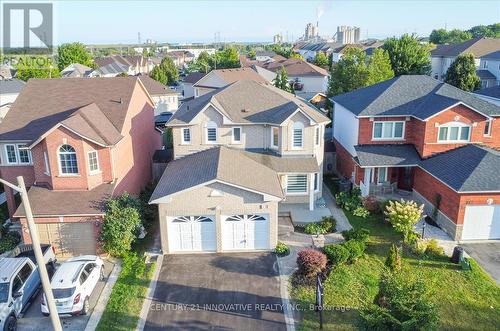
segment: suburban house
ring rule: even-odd
[[[183,100],[188,100],[192,98],[194,98],[194,87],[193,85],[203,77],[207,74],[199,72],[198,72],[194,72],[190,73],[183,79],[181,83]]]
[[[316,201],[322,197],[323,137],[325,126],[331,121],[320,112],[300,99],[269,84],[250,80],[242,80],[203,95],[183,104],[165,126],[172,128],[174,160],[168,164],[149,202],[158,205],[162,248],[165,254],[185,252],[218,252],[254,250],[270,250],[276,246],[278,234],[278,210],[282,204],[300,204],[306,210],[314,210]]]
[[[104,214],[103,203],[106,199],[128,192],[136,195],[151,179],[151,159],[154,153],[161,145],[160,133],[154,128],[153,113],[154,103],[143,84],[137,77],[119,77],[115,78],[102,78],[30,79],[0,126],[0,177],[11,182],[16,182],[16,176],[23,176],[26,184],[29,188],[28,194],[41,242],[53,244],[59,256],[94,254],[99,251],[97,240]],[[23,205],[17,206],[12,190],[4,185],[10,217],[20,225],[24,243],[30,243]]]
[[[129,75],[148,74],[151,68],[151,66],[147,58],[140,55],[113,55],[111,56],[94,58],[94,61],[98,67],[89,75],[93,77],[115,77],[119,75]]]
[[[157,116],[163,113],[168,112],[172,113],[177,110],[179,105],[178,94],[174,91],[166,86],[146,75],[140,75],[139,77],[155,104],[154,115]]]
[[[256,51],[256,58],[252,59],[246,54],[240,54],[239,59],[240,57],[240,63],[241,67],[247,67],[255,65],[260,65],[268,62],[281,61],[286,60],[286,58],[280,55],[273,52]],[[257,58],[257,54],[261,54],[258,56]]]
[[[95,70],[87,66],[78,63],[74,63],[69,65],[61,71],[61,76],[64,78],[72,78],[89,77],[92,72]]]
[[[481,88],[486,88],[495,86],[500,84],[500,45],[497,51],[485,55],[480,58],[479,68],[477,72],[481,79]]]
[[[490,87],[476,91],[475,90],[474,95],[478,97],[496,105],[500,106],[500,85],[496,85],[491,87]]]
[[[192,53],[188,51],[182,50],[178,50],[180,51],[171,51],[167,52],[166,56],[172,59],[176,67],[181,67],[195,59],[195,55]]]
[[[263,76],[259,75],[256,71],[248,67],[243,68],[213,70],[204,76],[195,83],[193,84],[194,92],[194,97],[196,98],[213,91],[226,86],[240,80],[251,80],[264,83],[268,82]]]
[[[459,44],[449,44],[439,45],[431,51],[431,76],[435,78],[435,79],[444,80],[448,69],[458,55],[469,53],[473,54],[476,60],[476,67],[478,67],[478,75],[484,77],[488,73],[482,72],[483,68],[479,68],[481,58],[487,54],[500,50],[500,39],[488,38],[474,38]]]
[[[454,239],[460,240],[500,238],[500,153],[500,107],[425,75],[410,75],[397,77],[380,83],[330,98],[334,104],[333,132],[337,161],[337,172],[360,188],[363,196],[371,195],[380,196],[396,193],[424,204],[426,214],[433,219]]]
[[[23,89],[25,85],[25,82],[21,80],[13,78],[14,79],[1,79],[0,82],[0,122],[2,121]]]

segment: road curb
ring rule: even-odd
[[[136,327],[136,331],[141,331],[144,329],[147,318],[148,312],[149,312],[154,293],[157,283],[163,260],[163,255],[158,255],[155,265],[155,269],[147,291],[146,295],[140,314],[138,322]]]
[[[288,288],[289,280],[289,276],[283,273],[284,266],[282,265],[281,258],[277,257],[279,275],[281,300],[282,300],[283,311],[285,318],[285,322],[287,331],[295,331],[295,325],[293,313],[291,309],[291,301],[289,295]]]

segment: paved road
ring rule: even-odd
[[[472,243],[462,243],[460,244],[468,254],[478,262],[482,267],[487,272],[495,279],[498,285],[500,285],[500,240],[491,240],[489,241],[480,242]]]
[[[269,253],[235,253],[227,254],[170,255],[165,256],[145,326],[145,330],[238,330],[286,330],[285,320],[282,310],[276,257]]]

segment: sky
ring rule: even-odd
[[[361,38],[381,38],[400,35],[404,33],[416,33],[421,36],[428,36],[432,29],[444,27],[466,29],[476,25],[500,22],[500,0],[478,1],[434,1],[430,0],[410,1],[378,1],[374,0],[356,1],[307,1],[301,0],[283,1],[245,1],[235,0],[217,1],[213,0],[155,1],[126,0],[118,1],[86,1],[58,0],[54,1],[55,44],[76,41],[87,43],[137,43],[139,31],[143,42],[147,39],[163,42],[179,43],[186,42],[213,42],[215,32],[220,33],[220,41],[271,42],[273,35],[281,32],[286,39],[287,32],[290,41],[303,35],[305,26],[308,22],[319,23],[320,36],[333,36],[338,25],[352,25],[361,27]]]

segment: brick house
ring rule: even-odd
[[[399,77],[332,98],[334,105],[334,141],[337,153],[337,171],[360,188],[364,196],[381,192],[400,190],[426,206],[425,212],[456,240],[485,239],[500,238],[500,178],[498,174],[500,160],[500,107],[428,76],[410,75]]]
[[[160,133],[154,129],[153,110],[153,101],[140,80],[136,77],[108,78],[31,79],[0,126],[0,177],[14,183],[18,175],[24,176],[38,231],[41,241],[52,243],[60,256],[66,256],[97,253],[97,238],[103,217],[103,201],[126,192],[137,194],[151,179],[151,158],[155,150],[160,147]],[[23,205],[17,206],[11,188],[5,187],[10,217],[20,222],[24,242],[29,243],[30,239],[27,229]]]

